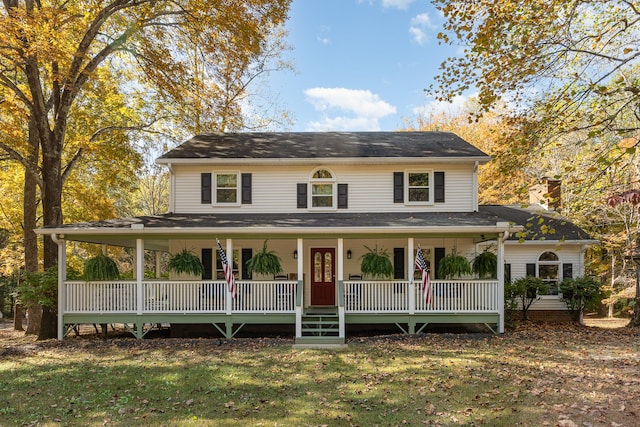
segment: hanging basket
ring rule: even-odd
[[[115,280],[119,278],[119,272],[115,261],[102,253],[99,254],[85,262],[84,269],[84,279],[87,281],[92,281]]]
[[[249,274],[256,273],[266,275],[276,275],[283,272],[281,264],[281,260],[278,256],[275,251],[267,251],[267,238],[264,242],[262,250],[253,255],[252,258],[247,261],[247,269]]]
[[[204,272],[204,267],[198,256],[193,252],[185,248],[171,257],[168,264],[168,269],[178,274],[190,274],[201,277]]]
[[[388,279],[393,277],[394,270],[390,258],[388,251],[383,248],[378,250],[377,245],[374,249],[364,246],[368,251],[360,257],[361,261],[361,271],[364,276],[370,276],[371,278]]]

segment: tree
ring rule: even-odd
[[[640,10],[634,2],[623,0],[522,0],[503,2],[481,0],[470,2],[463,0],[436,0],[436,4],[448,20],[439,38],[445,43],[462,43],[465,55],[447,59],[430,90],[438,99],[449,100],[470,88],[477,88],[481,111],[488,111],[500,102],[507,102],[518,109],[514,112],[524,124],[522,138],[513,139],[511,152],[532,154],[544,148],[566,143],[579,145],[593,140],[599,147],[594,165],[600,170],[608,168],[615,159],[607,158],[607,153],[617,147],[622,137],[635,137],[636,141],[624,150],[621,156],[636,152],[640,113],[637,108],[640,98],[640,52],[637,48],[640,41]],[[566,135],[572,135],[569,141],[563,140]]]
[[[2,123],[28,122],[28,137],[17,141],[0,142],[0,148],[23,166],[38,185],[41,194],[43,226],[62,223],[62,204],[63,184],[90,147],[90,134],[105,133],[109,130],[140,127],[142,123],[125,120],[85,133],[86,137],[75,146],[66,143],[76,105],[88,104],[98,108],[104,100],[98,88],[103,81],[106,86],[115,86],[126,92],[128,105],[151,118],[148,124],[172,113],[170,106],[188,102],[189,95],[198,89],[203,97],[215,97],[221,86],[195,87],[192,83],[197,80],[188,63],[189,54],[197,55],[204,63],[216,65],[219,70],[230,70],[224,60],[233,56],[235,64],[248,72],[253,59],[259,57],[271,31],[284,21],[290,0],[214,1],[186,1],[118,0],[94,2],[82,1],[66,1],[4,0],[4,7],[0,12],[0,98],[3,106],[2,114],[14,119],[3,119]],[[39,339],[55,335],[56,312],[45,306]],[[49,237],[44,239],[44,268],[56,265],[57,247]]]

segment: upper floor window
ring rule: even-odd
[[[432,192],[433,192],[432,177],[432,171],[408,171],[405,176],[406,182],[405,190],[406,192],[405,199],[408,204],[420,204],[431,203],[433,199]]]
[[[312,175],[310,181],[310,186],[311,208],[335,208],[335,180],[332,173],[326,169],[317,169]]]
[[[215,174],[215,179],[214,181],[215,185],[214,192],[216,204],[225,204],[234,205],[239,203],[239,181],[237,172],[220,172]]]

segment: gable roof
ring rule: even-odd
[[[480,212],[497,216],[511,222],[524,227],[522,231],[510,236],[508,240],[515,241],[522,239],[526,241],[585,241],[585,243],[593,243],[595,242],[590,235],[578,226],[553,211],[537,210],[532,210],[510,206],[492,205],[484,205],[479,207]]]
[[[451,132],[294,132],[282,133],[268,132],[250,133],[217,133],[197,135],[158,158],[156,163],[173,163],[177,161],[220,160],[240,159],[253,161],[283,159],[293,160],[344,159],[433,159],[458,161],[465,159],[484,163],[490,159],[488,155]]]

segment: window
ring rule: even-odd
[[[537,268],[538,268],[538,277],[549,285],[549,295],[557,295],[558,293],[557,285],[559,280],[560,263],[557,254],[550,252],[545,252],[539,256]]]
[[[225,204],[234,205],[239,203],[239,198],[238,173],[215,173],[215,204]]]
[[[432,172],[428,171],[410,171],[405,174],[406,184],[406,192],[405,199],[408,204],[422,204],[431,203],[433,199],[432,194],[433,188],[431,184],[432,178]]]
[[[325,169],[319,169],[313,173],[310,182],[311,208],[334,208],[335,181],[332,173]]]

